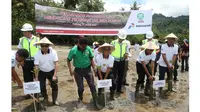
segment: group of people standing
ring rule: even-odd
[[[114,100],[115,93],[120,94],[124,93],[123,86],[130,86],[126,80],[128,68],[128,63],[130,60],[131,55],[130,50],[131,46],[130,42],[126,39],[127,35],[124,30],[119,30],[118,34],[118,38],[114,40],[110,43],[105,43],[100,46],[98,42],[94,42],[93,47],[94,49],[88,46],[88,40],[84,37],[79,38],[75,45],[69,52],[67,59],[67,63],[70,75],[74,78],[77,84],[78,97],[78,106],[83,106],[83,95],[84,89],[83,78],[85,78],[89,86],[94,103],[97,108],[102,108],[98,101],[98,96],[102,95],[102,88],[97,91],[94,82],[94,77],[98,77],[99,80],[110,79],[112,80],[112,86],[110,89],[110,100]],[[52,105],[60,105],[57,101],[58,91],[58,80],[57,76],[58,66],[58,56],[55,50],[51,47],[49,47],[54,45],[45,37],[41,39],[37,37],[32,34],[33,29],[30,24],[27,23],[23,25],[21,30],[24,36],[20,39],[18,47],[19,49],[18,51],[13,53],[12,62],[12,75],[13,81],[17,81],[21,88],[22,84],[14,69],[17,63],[22,66],[23,72],[24,82],[40,81],[41,93],[44,98],[44,102],[48,102],[48,97],[46,89],[46,79],[48,79],[50,83],[52,90]],[[178,59],[177,57],[181,57],[182,61],[182,71],[184,71],[183,63],[186,62],[186,66],[185,71],[188,71],[189,44],[187,40],[184,40],[184,45],[182,51],[182,56],[178,56],[178,45],[174,44],[177,38],[173,33],[166,36],[167,43],[159,46],[157,39],[153,39],[153,32],[151,31],[146,34],[146,38],[142,43],[141,50],[137,58],[136,63],[136,67],[138,78],[136,85],[136,95],[140,94],[139,93],[139,88],[145,88],[144,92],[146,96],[149,95],[150,82],[154,80],[154,77],[157,70],[157,64],[159,67],[159,80],[165,80],[165,73],[169,74],[170,70],[174,70]],[[73,60],[74,71],[73,71],[71,61]],[[145,76],[147,76],[146,84],[144,85]]]

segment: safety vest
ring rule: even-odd
[[[151,41],[155,44],[157,45],[158,41],[157,39],[152,39]],[[143,45],[147,43],[148,41],[148,39],[146,39],[142,41],[142,43]]]
[[[39,50],[39,46],[33,44],[36,42],[39,42],[40,39],[38,37],[34,36],[33,36],[30,42],[29,42],[28,38],[24,37],[21,37],[20,39],[20,43],[22,47],[23,48],[28,50],[30,55],[30,57],[34,57],[38,50]]]
[[[111,42],[111,43],[115,48],[115,49],[111,54],[115,59],[115,61],[120,61],[124,60],[124,55],[126,52],[127,48],[127,44],[125,43],[119,43],[118,40],[118,39]]]
[[[158,44],[158,40],[157,39],[153,39],[151,40],[156,46]],[[143,45],[147,43],[148,41],[148,39],[146,39],[142,41],[142,43]],[[156,52],[156,49],[153,51]]]

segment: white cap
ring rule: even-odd
[[[33,28],[31,24],[27,23],[25,23],[22,27],[21,31],[33,31]]]
[[[146,38],[149,39],[153,38],[154,35],[152,31],[148,31],[146,34]]]
[[[126,40],[127,35],[126,31],[122,29],[118,31],[118,36],[119,38],[124,40],[125,38]]]

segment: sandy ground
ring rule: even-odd
[[[132,57],[130,58],[128,75],[127,78],[129,86],[124,88],[125,92],[120,96],[115,95],[115,101],[107,101],[107,107],[102,110],[98,110],[93,106],[92,99],[89,88],[85,80],[84,83],[85,89],[84,93],[84,97],[83,101],[86,107],[82,108],[76,108],[77,98],[78,98],[76,85],[73,80],[69,73],[66,60],[70,47],[62,46],[56,46],[55,48],[58,54],[59,58],[59,70],[57,74],[59,82],[59,90],[58,101],[62,104],[59,106],[51,106],[47,107],[47,112],[98,112],[96,111],[103,112],[101,111],[110,112],[125,112],[123,111],[130,112],[189,112],[189,72],[180,73],[180,66],[178,72],[179,81],[172,84],[176,92],[167,93],[164,98],[160,98],[160,104],[156,106],[155,100],[151,101],[148,101],[147,97],[144,97],[143,92],[144,91],[140,91],[141,95],[141,98],[135,99],[134,94],[137,77],[135,62],[139,51],[135,51],[134,49],[131,49]],[[34,112],[33,106],[31,104],[33,100],[29,99],[27,100],[19,101],[14,104],[13,107],[18,108],[18,112]],[[17,97],[23,95],[23,89],[18,89],[16,84],[12,83],[12,97]],[[23,80],[21,67],[19,68],[16,67],[16,70],[22,80]],[[49,96],[49,100],[51,101],[51,89],[49,85],[47,85],[47,88]],[[16,49],[16,45],[11,48]],[[109,92],[107,95],[107,100],[109,97]],[[45,112],[42,109],[41,112]],[[96,80],[98,78],[95,78],[95,82]]]

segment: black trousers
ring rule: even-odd
[[[189,68],[188,63],[188,58],[190,57],[186,56],[183,56],[181,57],[182,61],[181,71],[184,71],[184,61],[185,63],[185,71],[188,71]]]
[[[49,72],[47,72],[39,71],[38,79],[40,82],[40,86],[41,92],[44,98],[45,97],[46,99],[47,95],[46,84],[46,79],[48,79],[49,80],[51,84],[52,92],[58,92],[58,84],[57,86],[58,80],[54,81],[53,80],[54,70],[53,70]]]
[[[145,76],[146,74],[142,64],[141,64],[138,62],[136,62],[136,68],[138,76],[138,79],[136,84],[139,85],[144,83]],[[149,77],[147,74],[146,85],[149,85]],[[152,73],[150,71],[149,64],[146,65],[146,66],[149,72]]]
[[[169,79],[170,73],[169,69],[168,68],[168,67],[159,66],[159,80],[164,80],[165,78],[165,73],[167,73],[167,79]]]
[[[74,71],[75,75],[74,76],[78,87],[78,91],[79,99],[81,100],[83,99],[84,85],[83,80],[84,82],[83,78],[85,78],[87,82],[87,83],[89,86],[91,93],[96,93],[96,89],[94,83],[94,79],[93,74],[91,70],[91,67],[90,66],[86,68],[75,68]]]
[[[175,62],[174,69],[174,80],[176,80],[178,75],[178,71],[177,71],[179,67],[178,62],[178,60],[177,57]]]
[[[119,61],[114,61],[113,71],[114,79],[115,81],[116,79],[117,85],[117,91],[121,91],[122,86],[123,82],[122,84],[123,80],[124,72],[125,64],[125,60],[123,61],[121,61],[117,62]]]
[[[114,76],[112,72],[112,70],[108,75],[106,79],[111,79],[112,81],[112,86],[110,88],[110,94],[114,94],[114,91],[116,87],[116,81],[114,80]],[[104,79],[104,78],[106,74],[106,73],[101,72],[102,74],[102,79]],[[102,91],[102,88],[100,88],[98,89],[99,95]],[[98,77],[99,80],[100,78],[100,77],[97,71]]]
[[[127,75],[128,67],[128,62],[130,61],[125,61],[125,66],[123,79],[123,85],[127,83],[126,79]]]
[[[25,60],[24,62],[24,66],[22,66],[23,72],[24,83],[25,82],[32,82],[34,78],[35,74],[34,73],[34,61],[32,60]]]

